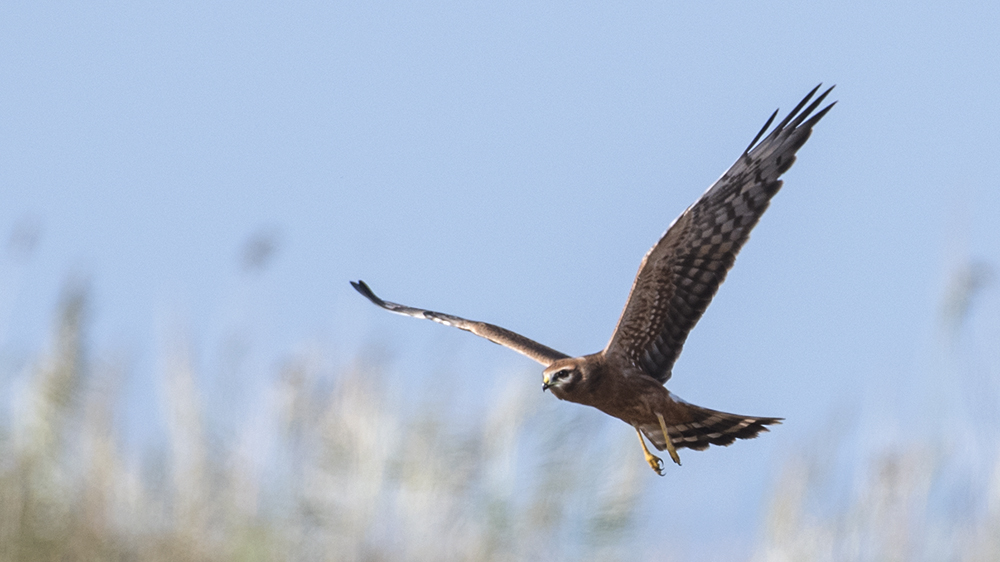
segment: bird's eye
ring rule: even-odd
[[[557,372],[554,377],[556,379],[561,379],[567,377],[571,374],[571,370],[567,369],[564,369]]]

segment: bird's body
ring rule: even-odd
[[[593,407],[638,429],[660,450],[668,449],[660,427],[657,414],[663,417],[674,447],[702,450],[711,445],[728,445],[738,438],[753,437],[768,425],[780,422],[779,418],[750,417],[715,411],[690,404],[675,396],[656,380],[651,378],[640,368],[618,361],[607,361],[602,352],[575,358],[568,358],[555,362],[543,372],[543,383],[559,399]],[[579,376],[563,384],[552,384],[556,374],[566,370],[579,372]]]
[[[545,366],[542,386],[560,399],[594,407],[631,425],[639,435],[648,464],[662,475],[661,460],[647,451],[643,435],[660,450],[668,450],[673,460],[679,464],[678,448],[704,449],[711,445],[728,445],[737,439],[750,439],[781,418],[744,416],[707,409],[684,402],[664,388],[691,329],[704,312],[735,261],[735,257],[782,184],[779,177],[794,163],[796,151],[806,142],[814,125],[833,107],[833,103],[813,114],[830,90],[806,107],[818,86],[768,135],[760,140],[778,113],[774,113],[738,161],[672,224],[644,258],[620,319],[605,350],[574,358],[499,326],[385,301],[376,296],[363,281],[351,285],[375,304],[392,312],[427,319],[465,330],[522,353]]]

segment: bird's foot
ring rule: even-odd
[[[652,454],[646,450],[645,453],[646,461],[650,466],[658,475],[663,476],[663,465],[662,460],[658,457]]]
[[[661,459],[649,452],[641,432],[637,426],[635,426],[636,431],[645,456],[646,461],[650,466],[658,475],[663,476],[663,464]]]
[[[667,450],[672,460],[679,466],[681,465],[678,453],[677,452],[668,433],[666,425],[663,416],[657,412],[657,415],[665,441]]]

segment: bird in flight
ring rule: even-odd
[[[780,423],[782,418],[744,416],[704,408],[683,401],[664,388],[690,331],[705,311],[735,260],[736,256],[783,182],[778,178],[794,164],[796,151],[808,140],[814,126],[837,102],[816,111],[831,91],[832,86],[809,103],[821,86],[815,87],[768,135],[763,136],[779,113],[775,111],[738,160],[695,203],[679,215],[643,259],[622,314],[606,348],[594,354],[572,357],[504,328],[495,325],[382,300],[361,280],[350,284],[375,305],[395,313],[421,318],[465,330],[525,355],[543,365],[543,388],[560,399],[591,406],[632,426],[638,435],[646,461],[656,473],[663,475],[663,462],[649,451],[644,436],[660,451],[667,450],[673,462],[680,464],[677,448],[704,449],[711,445],[728,446],[737,439],[753,439],[769,425]]]

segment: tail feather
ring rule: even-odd
[[[737,439],[752,439],[762,432],[769,431],[766,426],[781,423],[782,418],[752,417],[717,411],[678,401],[678,415],[667,420],[667,426],[672,444],[676,449],[685,448],[696,450],[705,450],[709,445],[726,446],[731,444]],[[644,435],[659,450],[666,450],[666,443],[661,429],[658,423],[650,423],[640,427]]]

